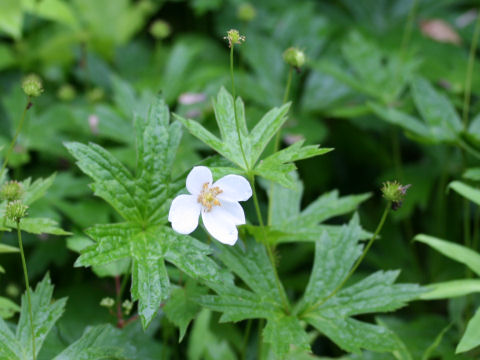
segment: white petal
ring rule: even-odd
[[[213,186],[218,186],[223,192],[217,196],[220,200],[237,201],[245,201],[249,199],[252,195],[252,190],[250,184],[244,177],[237,175],[227,175],[214,183]]]
[[[204,184],[207,183],[211,186],[213,179],[211,171],[207,167],[203,166],[195,166],[190,172],[187,177],[186,181],[186,185],[187,189],[190,193],[194,195],[198,195],[201,191]]]
[[[231,217],[226,211],[220,210],[221,206],[216,206],[210,211],[202,211],[202,218],[205,228],[209,232],[211,236],[222,243],[229,245],[234,245],[238,238],[238,231]]]
[[[172,228],[177,232],[183,234],[189,234],[195,230],[198,225],[198,220],[200,213],[201,209],[201,205],[197,202],[197,197],[193,195],[178,195],[172,202],[169,213],[168,219],[172,224]]]
[[[242,225],[246,223],[245,216],[242,206],[238,202],[234,202],[223,200],[220,201],[221,205],[215,207],[211,209],[219,212],[223,212],[222,216],[227,217],[236,225]]]

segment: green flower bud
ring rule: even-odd
[[[238,19],[242,21],[249,22],[253,20],[256,16],[257,15],[255,7],[250,3],[246,2],[239,5],[237,9],[237,15]]]
[[[33,97],[37,97],[41,95],[43,91],[42,81],[41,80],[39,76],[35,74],[30,74],[23,79],[22,84],[22,88],[24,92],[27,96]]]
[[[72,85],[68,84],[64,84],[59,88],[57,92],[57,96],[60,100],[68,102],[73,100],[76,96],[76,91],[74,87]]]
[[[235,45],[245,41],[245,36],[239,34],[239,31],[234,29],[232,29],[227,32],[227,36],[223,38],[227,40],[228,40],[230,48]]]
[[[3,201],[11,202],[16,200],[20,200],[24,193],[22,185],[18,182],[16,181],[8,181],[1,187],[0,192],[0,199]]]
[[[7,295],[13,298],[15,298],[19,296],[21,292],[20,291],[19,287],[15,284],[13,283],[9,283],[11,284],[8,284],[5,290]]]
[[[102,100],[105,96],[105,93],[103,89],[98,87],[89,91],[86,95],[88,100],[92,102],[98,102]]]
[[[127,298],[122,304],[122,306],[124,310],[125,315],[129,315],[133,307],[133,303],[129,300]]]
[[[291,47],[284,51],[283,56],[284,61],[291,66],[297,68],[297,69],[301,68],[304,64],[306,59],[305,60],[305,56],[304,52],[295,47]]]
[[[115,302],[115,300],[113,298],[109,297],[105,297],[104,299],[103,297],[100,303],[100,306],[110,308],[114,306]]]
[[[410,184],[403,186],[396,181],[390,182],[392,181],[386,181],[383,185],[381,190],[384,198],[392,202],[392,209],[395,210],[399,209],[401,207],[407,191],[410,186]]]
[[[149,30],[151,35],[155,38],[158,39],[164,39],[168,37],[171,33],[171,28],[169,24],[166,21],[162,20],[155,20],[151,25]]]
[[[28,206],[24,204],[19,200],[14,200],[16,201],[9,202],[6,207],[6,217],[10,220],[18,223],[23,217],[27,216],[27,212]]]

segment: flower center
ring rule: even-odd
[[[209,187],[209,183],[204,183],[201,191],[197,199],[198,202],[201,203],[204,208],[207,212],[212,210],[213,206],[220,206],[221,204],[219,200],[215,197],[223,192],[219,187]]]

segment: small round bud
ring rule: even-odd
[[[11,283],[9,284],[8,284],[5,290],[7,295],[13,298],[15,298],[19,296],[21,292],[19,288],[16,284],[12,283]]]
[[[6,207],[6,217],[10,220],[18,223],[23,217],[27,216],[27,214],[28,206],[24,204],[19,200],[14,200],[16,201],[9,202]]]
[[[164,39],[168,37],[171,33],[171,28],[169,24],[166,21],[162,20],[155,20],[151,25],[149,29],[150,33],[154,38],[159,39]]]
[[[403,186],[396,181],[390,182],[392,181],[386,181],[383,185],[381,190],[384,198],[392,202],[392,210],[396,210],[400,208],[406,195],[407,190],[411,186],[410,184]]]
[[[100,306],[110,308],[114,306],[115,302],[115,300],[113,298],[109,297],[105,297],[104,299],[103,297],[100,303]]]
[[[283,56],[284,61],[291,66],[297,68],[297,69],[301,68],[304,64],[306,59],[305,60],[305,56],[304,52],[295,47],[291,47],[284,51]]]
[[[227,40],[228,40],[230,48],[235,45],[245,41],[245,36],[241,35],[240,34],[238,30],[232,29],[227,32],[227,36],[223,38]]]
[[[105,97],[105,93],[103,89],[98,87],[96,87],[89,91],[86,95],[87,99],[91,102],[97,102],[101,101]]]
[[[76,96],[76,91],[74,87],[72,85],[68,84],[64,84],[59,88],[57,92],[57,96],[60,100],[68,102],[73,100]]]
[[[41,80],[39,76],[35,74],[30,74],[23,79],[22,84],[22,88],[24,92],[27,96],[33,97],[37,97],[41,95],[43,91],[42,81]]]
[[[250,3],[247,2],[240,4],[237,9],[237,15],[238,19],[242,21],[249,22],[253,20],[256,17],[257,13],[255,7]]]
[[[124,310],[125,315],[129,315],[133,307],[133,303],[129,300],[127,298],[122,304],[122,306]]]
[[[20,200],[23,195],[24,191],[22,186],[19,182],[15,181],[9,181],[4,184],[3,185],[0,190],[0,199],[3,201],[12,202],[10,201]]]

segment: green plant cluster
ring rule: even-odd
[[[480,7],[477,1],[423,0],[256,1],[230,0],[0,0],[0,360],[199,359],[322,359],[423,360],[478,359],[480,355],[480,83],[479,71]],[[215,226],[222,230],[222,221],[235,223],[239,238],[234,245],[224,244],[202,221],[190,234],[181,234],[171,227],[172,201],[192,192],[190,170],[199,166],[210,168],[214,181],[240,175],[253,193],[247,201],[228,203],[221,197],[238,190],[213,187],[207,199],[183,210],[186,218],[235,204],[234,220],[217,215]]]

